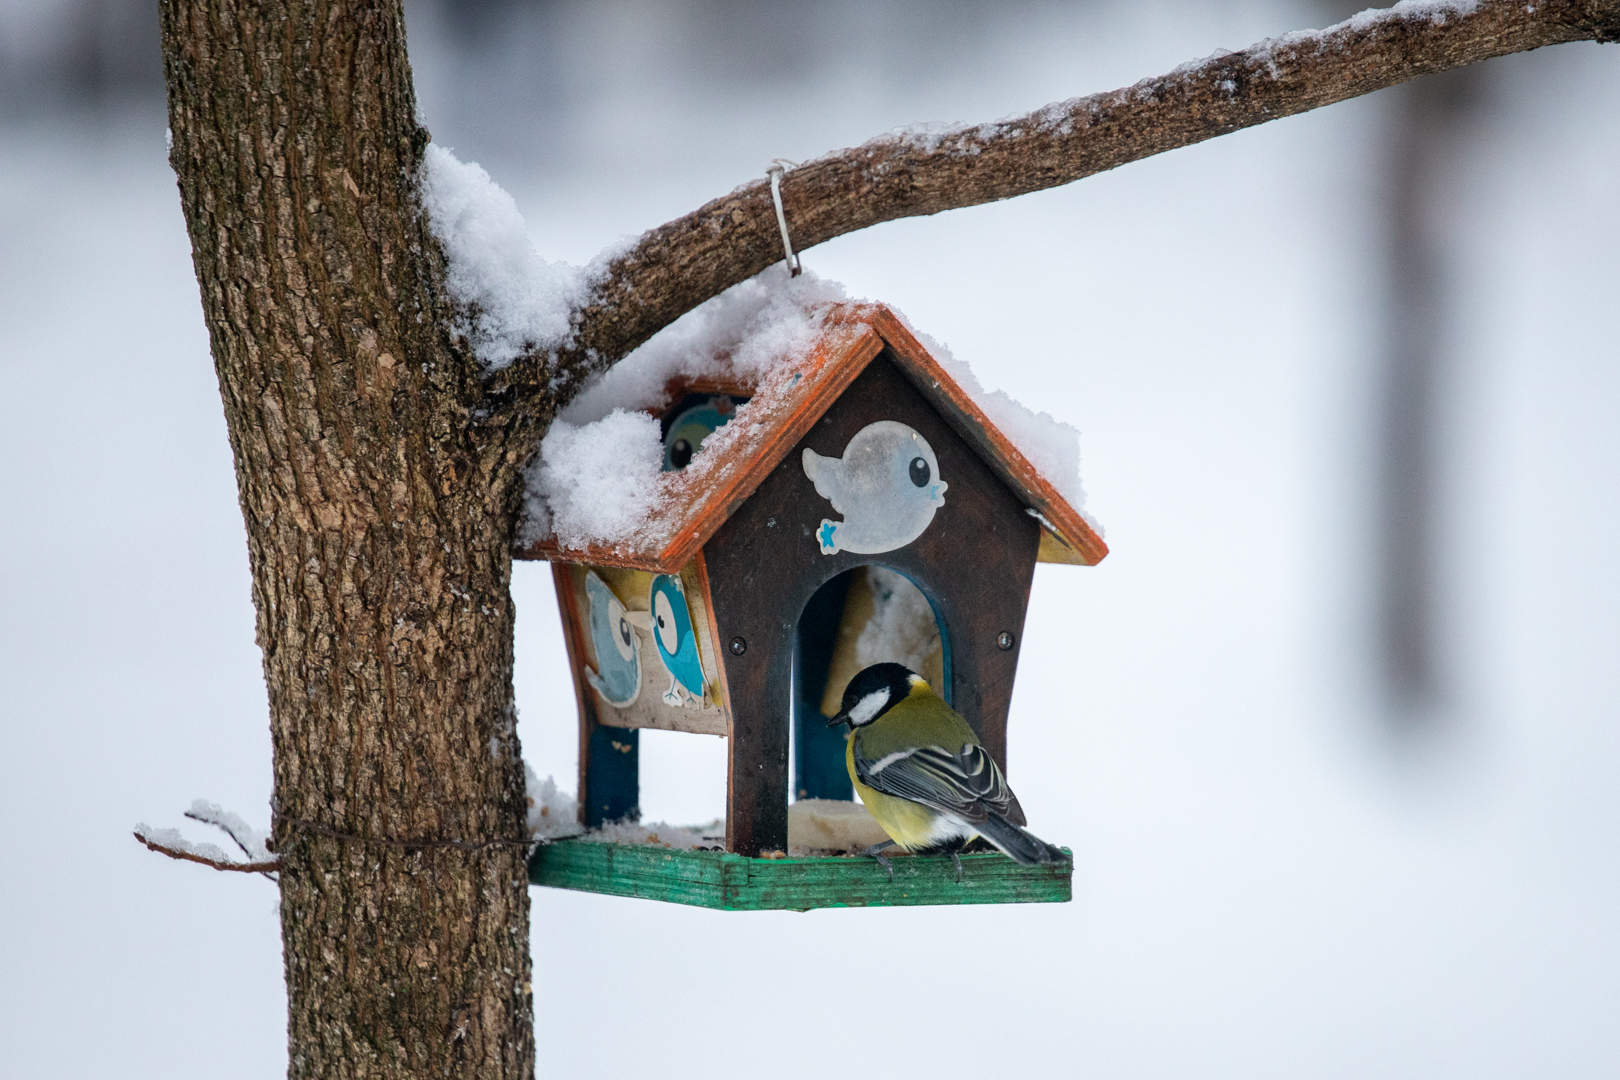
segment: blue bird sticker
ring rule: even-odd
[[[586,666],[585,675],[588,682],[609,705],[621,709],[632,705],[639,695],[642,679],[639,636],[625,607],[596,573],[587,571],[585,584],[589,607],[589,628],[599,671]]]
[[[850,439],[841,458],[825,457],[806,447],[802,455],[803,468],[818,494],[829,501],[835,511],[844,515],[844,521],[823,520],[815,535],[822,553],[830,555],[842,550],[866,555],[890,551],[909,545],[929,527],[937,509],[943,505],[948,484],[940,477],[937,459],[930,445],[915,429],[897,421],[879,421],[862,428]]]
[[[653,636],[661,659],[671,678],[670,686],[662,695],[663,703],[672,706],[702,707],[707,688],[689,608],[680,579],[674,575],[657,575],[652,580],[649,595]]]
[[[665,442],[663,471],[678,471],[684,469],[700,449],[709,435],[727,423],[735,415],[736,405],[730,397],[718,396],[703,404],[687,409],[671,421]]]

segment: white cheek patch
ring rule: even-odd
[[[871,722],[889,701],[891,694],[890,688],[885,687],[862,698],[849,712],[849,718],[853,725],[858,726]]]

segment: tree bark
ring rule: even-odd
[[[270,709],[274,758],[274,816],[289,1013],[290,1076],[528,1078],[534,1061],[524,837],[525,796],[512,697],[511,547],[523,467],[562,399],[674,318],[780,258],[774,211],[762,181],[649,233],[617,261],[576,319],[572,345],[487,374],[450,330],[460,313],[445,292],[443,256],[421,216],[414,179],[428,136],[417,124],[399,0],[160,0],[172,151],[236,467]],[[1485,0],[1468,14],[1399,11],[1213,58],[1119,92],[1074,100],[1013,121],[937,134],[885,138],[791,171],[782,191],[800,248],[882,221],[994,200],[1069,182],[1132,160],[1478,59],[1555,42],[1620,36],[1620,0]]]
[[[274,816],[289,1015],[291,1077],[530,1077],[534,1063],[525,853],[523,838],[526,796],[512,701],[511,522],[518,470],[468,422],[483,397],[475,361],[446,334],[441,258],[415,203],[413,176],[428,135],[417,124],[400,7],[394,0],[256,3],[251,0],[163,0],[162,19],[172,150],[236,466],[270,708],[274,755]]]

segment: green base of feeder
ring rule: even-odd
[[[724,852],[668,849],[649,845],[622,845],[562,840],[539,847],[528,866],[532,884],[729,910],[808,910],[817,908],[962,904],[1061,903],[1071,900],[1072,860],[1052,865],[1021,866],[1001,853],[963,855],[961,883],[950,856],[895,856],[893,882],[878,861],[868,857],[752,858]]]

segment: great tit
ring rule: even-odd
[[[839,712],[828,725],[850,725],[845,761],[855,789],[871,814],[898,846],[916,853],[956,853],[978,835],[1021,864],[1061,862],[1068,856],[1023,829],[1026,817],[999,769],[967,722],[938,696],[923,678],[896,662],[867,666],[848,683]]]

